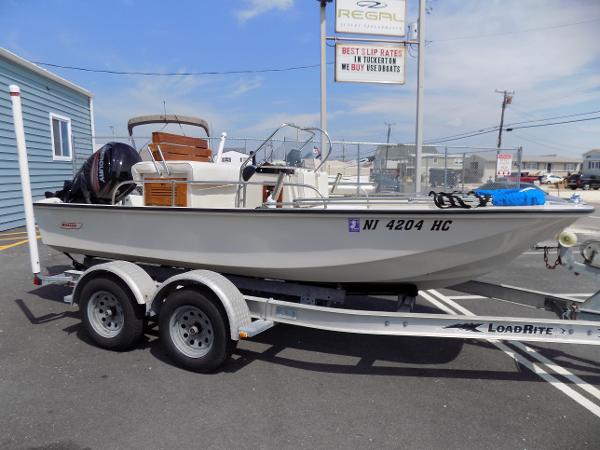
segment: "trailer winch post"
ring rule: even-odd
[[[14,126],[16,139],[21,182],[24,208],[29,249],[31,268],[36,280],[41,271],[37,241],[30,180],[29,175],[28,160],[23,121],[21,100],[19,87],[15,85],[10,85],[9,88],[12,104]]]

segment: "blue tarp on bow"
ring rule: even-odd
[[[498,206],[518,206],[541,205],[545,204],[545,193],[539,189],[531,187],[527,187],[522,189],[509,189],[487,190],[476,190],[475,192],[480,195],[487,195],[491,196],[493,205]]]

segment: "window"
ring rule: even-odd
[[[525,162],[524,165],[524,169],[527,170],[537,170],[538,168],[538,163],[536,162]]]
[[[50,113],[50,119],[51,137],[53,152],[53,160],[64,160],[69,161],[72,159],[71,138],[71,122],[69,118]]]
[[[574,172],[576,169],[577,164],[573,163],[566,163],[565,166],[565,170],[569,172]]]
[[[229,162],[227,163],[231,162],[231,157],[222,157],[222,162]]]

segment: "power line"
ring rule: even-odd
[[[550,117],[539,119],[516,122],[513,122],[506,125],[508,126],[512,125],[516,125],[528,123],[539,122],[550,120],[559,119],[563,118],[574,117],[591,114],[600,113],[600,110],[594,110],[596,111],[584,112],[558,116]]]
[[[190,76],[213,75],[257,74],[262,73],[283,72],[301,70],[311,69],[320,67],[320,64],[275,68],[219,71],[187,72],[154,72],[132,71],[112,70],[80,67],[76,66],[69,66],[39,61],[32,61],[36,64],[50,67],[88,72],[97,73],[102,73],[114,75],[158,76]],[[328,62],[327,65],[332,65],[334,62]]]
[[[428,139],[426,143],[436,143],[449,141],[462,139],[492,132],[500,130],[498,126],[491,126],[452,135],[446,136],[434,139]],[[563,118],[574,117],[598,113],[600,112],[600,110],[596,110],[592,111],[551,117],[539,119],[515,122],[508,123],[504,128],[505,130],[510,127],[511,129],[526,128],[524,127],[513,127],[513,125],[519,125],[538,122]],[[572,123],[568,121],[564,123]]]
[[[447,142],[464,139],[472,137],[490,133],[498,131],[498,127],[495,127],[494,129],[478,132],[459,137],[455,137],[451,138],[452,137],[427,141],[427,144],[437,144]]]
[[[451,138],[460,137],[470,134],[475,133],[480,133],[482,134],[493,131],[497,131],[498,127],[499,126],[490,126],[492,127],[487,127],[476,130],[473,130],[453,135],[446,136],[438,138],[425,140],[428,143],[433,143]]]
[[[547,148],[553,150],[563,151],[567,150],[578,151],[583,151],[584,149],[573,147],[568,145],[564,146],[555,145],[548,143],[541,142],[538,140],[527,137],[520,133],[514,133],[514,135],[520,139],[524,140],[542,147]]]
[[[459,40],[467,40],[491,37],[526,33],[552,29],[568,27],[600,21],[600,18],[591,19],[577,22],[553,25],[552,26],[538,27],[527,29],[503,32],[478,35],[466,36],[458,37],[436,40],[432,40],[433,43],[454,41]]]
[[[600,115],[595,117],[585,118],[566,121],[548,123],[542,124],[530,125],[515,127],[508,127],[507,126],[506,131],[510,131],[518,129],[529,128],[533,128],[549,126],[561,124],[573,123],[578,122],[593,120],[597,120],[600,119]]]
[[[156,72],[116,70],[89,68],[76,66],[64,65],[40,61],[32,61],[36,64],[49,67],[88,72],[109,74],[116,75],[159,76],[186,76],[219,75],[252,74],[282,72],[311,69],[319,67],[321,64],[315,64],[277,68],[255,69],[251,69],[224,71],[177,72]],[[532,32],[543,30],[568,27],[600,21],[600,18],[595,18],[582,21],[520,30],[480,35],[457,37],[428,41],[427,43],[447,42],[451,41],[484,38],[489,37]],[[333,62],[328,62],[327,65],[333,65]]]

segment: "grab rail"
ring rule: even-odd
[[[116,195],[121,187],[132,184],[136,186],[139,184],[154,183],[169,183],[172,185],[171,192],[171,207],[174,207],[175,201],[175,184],[198,185],[210,185],[213,187],[236,186],[241,184],[248,185],[258,185],[263,186],[268,182],[264,181],[257,182],[245,181],[215,180],[209,181],[201,181],[179,180],[165,179],[163,180],[145,180],[135,181],[133,180],[120,182],[114,189],[111,200],[111,204],[115,205]],[[283,188],[283,185],[293,187],[300,187],[307,188],[317,193],[320,199],[326,199],[317,188],[311,185],[303,183],[282,183],[281,188]],[[275,203],[263,202],[261,207],[272,207],[275,205],[283,204],[284,202]]]
[[[279,131],[287,127],[293,128],[310,134],[310,137],[302,144],[298,150],[301,150],[313,140],[317,131],[322,133],[327,138],[328,146],[328,150],[325,157],[321,156],[321,163],[315,167],[314,172],[318,172],[329,157],[332,151],[332,144],[329,134],[325,131],[317,127],[303,127],[290,123],[283,123],[266,139],[262,142],[256,150],[244,161],[240,167],[238,181],[243,183],[243,173],[245,168],[255,159],[257,154],[264,148]],[[244,207],[245,205],[245,198],[246,192],[245,185],[240,184],[236,193],[236,197],[235,201],[236,207],[240,207],[240,198],[243,188],[244,200]],[[271,157],[273,153],[273,149],[271,149],[271,154],[268,156]],[[267,161],[270,158],[266,158]]]

